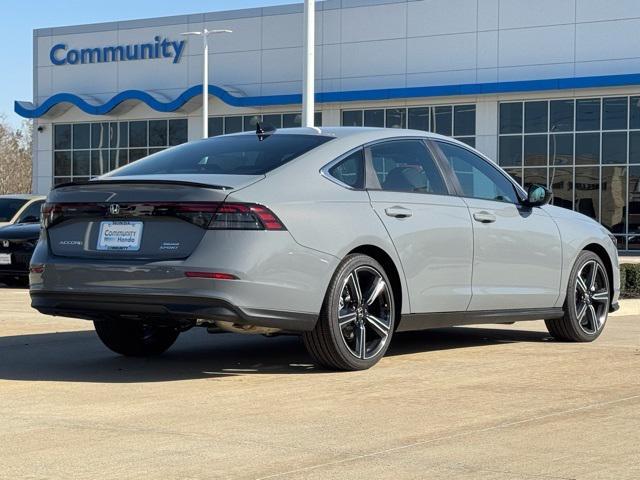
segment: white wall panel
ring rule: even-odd
[[[297,81],[302,79],[302,70],[303,50],[301,46],[294,48],[287,48],[271,50],[264,50],[262,53],[262,81],[266,83],[271,82]]]
[[[223,20],[206,22],[206,28],[210,30],[219,29],[231,29],[233,33],[216,34],[209,37],[209,52],[216,53],[256,50],[261,48],[261,34],[262,24],[260,16],[252,18],[241,18],[229,20]],[[200,39],[195,37],[191,37],[190,43],[197,45],[196,52],[202,52],[202,43]]]
[[[248,52],[222,53],[209,55],[209,67],[210,83],[217,84],[225,84],[229,85],[259,83],[260,79],[261,52],[257,51],[252,51]],[[202,82],[202,67],[201,60],[193,58],[191,62],[190,67],[191,72],[190,77],[191,84],[198,84]],[[196,75],[192,75],[195,71]]]
[[[574,22],[575,14],[575,0],[509,0],[500,2],[499,24],[501,29],[519,28],[557,24],[566,24]]]
[[[590,22],[606,20],[631,18],[634,17],[640,17],[640,2],[637,0],[576,0],[576,18],[577,22]]]
[[[485,68],[496,67],[498,64],[498,31],[485,31],[477,33],[477,68]]]
[[[405,39],[398,40],[389,40],[370,42],[343,44],[341,54],[341,69],[344,77],[371,75],[372,76],[405,73],[406,61]]]
[[[475,31],[477,22],[477,0],[423,0],[415,2],[409,2],[408,7],[408,36],[418,36],[446,34]]]
[[[578,24],[576,32],[576,61],[602,60],[639,57],[638,39],[640,38],[640,19],[624,20],[584,24]]]
[[[493,30],[498,28],[499,24],[499,8],[500,0],[481,0],[477,2],[478,13],[477,20],[477,27],[479,31]]]
[[[341,32],[342,43],[398,38],[406,36],[406,26],[407,20],[406,13],[406,4],[395,4],[342,9]]]
[[[268,49],[275,48],[282,48],[303,46],[303,14],[287,14],[285,15],[271,15],[262,17],[262,48]]]
[[[499,42],[499,63],[500,67],[507,66],[550,64],[568,62],[573,62],[574,50],[574,25],[560,25],[554,26],[500,31]]]
[[[428,72],[467,69],[476,67],[476,34],[471,32],[466,34],[446,35],[411,38],[407,40],[407,73]]]

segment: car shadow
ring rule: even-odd
[[[203,329],[194,329],[181,335],[175,345],[162,356],[150,358],[126,358],[112,353],[102,345],[93,331],[81,331],[0,337],[0,380],[117,383],[159,382],[258,374],[323,374],[332,373],[315,366],[306,351],[300,338],[295,336],[280,336],[273,338],[232,334],[209,335]],[[387,356],[390,356],[518,342],[542,342],[550,339],[547,333],[511,329],[454,327],[427,331],[400,333],[395,335]]]

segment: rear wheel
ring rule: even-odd
[[[545,320],[549,333],[558,340],[578,342],[589,342],[594,340],[601,334],[608,316],[610,301],[609,281],[606,269],[601,260],[594,252],[584,251],[578,256],[571,273],[566,298],[563,317],[559,319]]]
[[[303,333],[303,340],[308,351],[319,364],[332,369],[345,370],[363,370],[371,367],[383,357],[389,345],[394,330],[395,314],[394,300],[391,284],[382,266],[372,258],[361,254],[347,255],[339,266],[328,288],[318,321],[313,331]]]
[[[166,351],[177,339],[179,332],[174,328],[146,323],[142,321],[115,319],[94,321],[95,331],[105,346],[116,353],[127,356],[149,356],[158,355]]]

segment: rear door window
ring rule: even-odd
[[[372,145],[370,149],[373,166],[382,190],[393,191],[423,193],[446,195],[448,191],[446,185],[435,160],[423,142],[419,140],[396,140]]]

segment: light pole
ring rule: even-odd
[[[315,63],[314,59],[315,41],[315,0],[305,0],[304,5],[304,52],[303,75],[303,90],[302,127],[314,127],[314,120],[315,100],[314,95],[315,83]]]
[[[201,31],[185,32],[180,35],[200,35],[203,39],[203,102],[202,111],[203,133],[203,138],[208,138],[208,100],[209,92],[208,69],[208,36],[211,34],[232,33],[232,30],[228,29],[207,30],[206,28]]]

